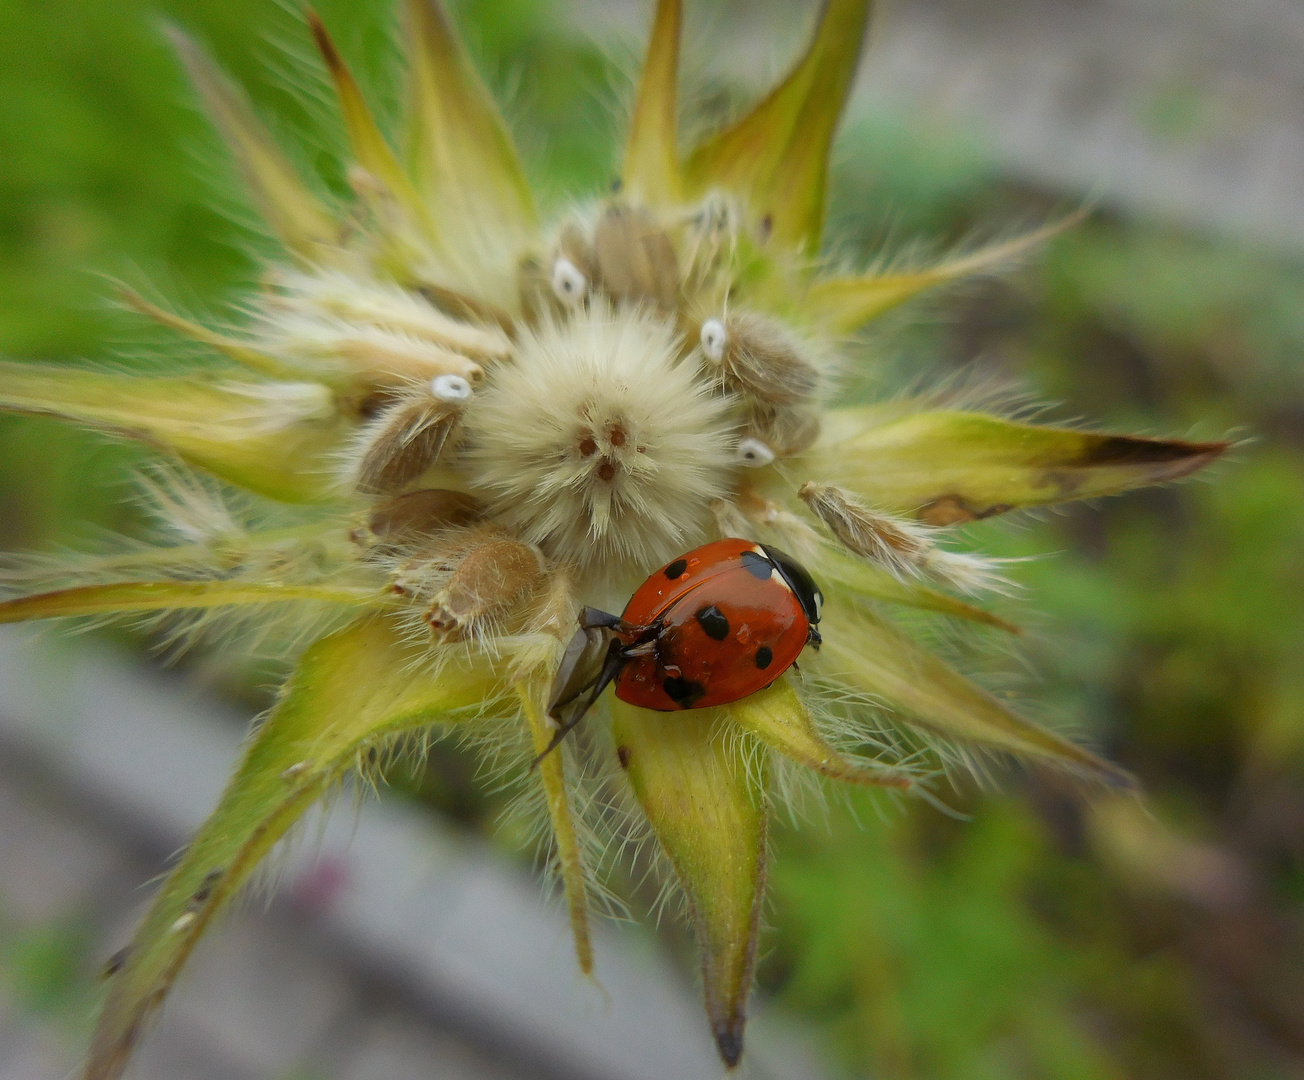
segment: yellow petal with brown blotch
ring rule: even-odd
[[[920,412],[876,426],[838,442],[819,445],[794,462],[794,471],[810,479],[842,485],[884,512],[911,514],[930,525],[949,525],[984,518],[1015,509],[1098,497],[1184,477],[1215,460],[1228,449],[1228,442],[1194,442],[1108,434],[1020,423],[980,413],[940,410]]]

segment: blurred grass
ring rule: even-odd
[[[959,823],[921,806],[882,814],[855,798],[832,807],[827,826],[780,830],[766,986],[826,1033],[830,1054],[856,1074],[930,1080],[1293,1077],[1304,1071],[1304,663],[1304,264],[1235,244],[1101,211],[1054,243],[1037,267],[914,310],[920,321],[875,340],[885,366],[902,376],[957,372],[973,361],[1025,383],[1061,417],[1086,416],[1105,426],[1215,437],[1230,429],[1246,441],[1211,479],[1066,511],[1019,527],[984,524],[980,540],[1005,554],[1044,556],[1015,567],[1030,606],[1046,614],[1029,637],[1044,711],[1088,733],[1143,780],[1155,817],[1138,850],[1090,815],[1076,793],[1045,775],[1010,776],[1006,796],[961,789],[951,801],[973,819]],[[162,16],[200,35],[293,138],[311,127],[315,106],[295,99],[264,62],[281,56],[266,41],[302,41],[293,16],[270,1],[0,0],[0,291],[0,354],[52,361],[129,355],[139,330],[106,305],[103,273],[152,277],[187,304],[219,307],[253,278],[258,241],[224,191],[225,166],[156,30]],[[1032,191],[1006,180],[978,145],[899,116],[873,113],[844,132],[832,201],[839,251],[867,258],[920,237],[942,251],[990,228],[1042,220],[1074,202],[1073,194]],[[617,66],[555,25],[533,0],[467,0],[460,6],[472,45],[505,100],[547,203],[601,191],[615,161]],[[51,546],[103,527],[134,527],[122,480],[141,452],[37,419],[0,421],[0,547]],[[445,751],[413,785],[442,810],[488,829],[497,804],[478,788],[466,759]],[[386,5],[336,0],[319,7],[382,97]],[[67,992],[59,949],[33,944],[8,969],[40,999]],[[309,142],[304,156],[329,188],[340,182],[326,147]],[[1172,864],[1182,852],[1204,853],[1209,872],[1198,880]]]

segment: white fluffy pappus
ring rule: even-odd
[[[552,557],[597,575],[652,568],[705,538],[711,501],[725,494],[734,478],[736,438],[727,400],[702,385],[690,364],[679,362],[680,346],[673,323],[640,310],[613,310],[597,304],[562,323],[549,321],[519,340],[515,362],[496,368],[465,414],[470,477],[502,523]]]

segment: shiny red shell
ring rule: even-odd
[[[655,636],[653,654],[631,658],[617,678],[615,693],[621,700],[650,709],[664,711],[709,707],[739,700],[770,685],[792,665],[810,638],[811,624],[802,603],[763,547],[753,542],[730,538],[700,546],[652,574],[633,594],[622,616],[625,622],[646,627],[660,620],[664,628]]]

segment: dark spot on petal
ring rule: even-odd
[[[630,748],[626,746],[621,745],[617,747],[617,755],[620,766],[623,770],[628,768],[631,752]]]
[[[727,618],[716,605],[708,605],[698,610],[695,616],[705,633],[714,640],[722,641],[730,634],[730,626]]]
[[[187,903],[186,907],[188,911],[196,910],[207,902],[211,897],[213,889],[223,876],[223,870],[215,869],[206,874],[197,890],[192,894]]]
[[[771,562],[763,555],[754,551],[744,551],[741,556],[742,564],[752,575],[761,580],[768,580],[771,576],[773,569]]]
[[[580,454],[584,457],[591,457],[597,450],[597,444],[595,440],[592,436],[586,436],[581,441],[578,447]]]
[[[685,573],[687,569],[687,561],[681,558],[676,560],[667,566],[664,571],[665,576],[671,580],[677,579]]]
[[[623,180],[618,177],[611,179],[610,186],[610,190],[612,194],[619,194],[623,189]]]
[[[663,679],[663,688],[669,698],[682,708],[689,708],[705,694],[705,688],[698,683],[680,676],[672,676]]]
[[[132,953],[132,946],[128,945],[118,950],[110,956],[101,970],[101,978],[108,979],[119,973],[126,964]]]
[[[770,214],[766,214],[761,219],[758,230],[760,243],[765,243],[769,238],[773,230],[773,216]]]
[[[627,440],[627,435],[624,429],[619,426],[613,426],[609,431],[608,436],[610,444],[614,447],[619,448],[624,446]]]
[[[755,658],[756,667],[762,670],[766,669],[771,663],[773,659],[773,652],[771,648],[767,646],[763,646],[757,650]]]

